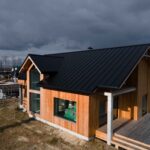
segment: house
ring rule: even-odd
[[[96,137],[107,142],[108,145],[114,144],[116,147],[120,147],[128,149],[145,149],[150,149],[150,89],[150,44],[144,44],[142,45],[138,45],[119,47],[72,52],[46,55],[39,55],[29,54],[24,61],[20,69],[20,78],[18,82],[20,85],[21,96],[22,100],[21,103],[30,116],[34,116],[36,119],[55,127],[62,129],[85,140],[89,140]]]

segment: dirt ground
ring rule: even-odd
[[[0,101],[0,150],[103,150],[107,149],[108,150],[114,150],[114,148],[112,147],[107,147],[105,143],[97,139],[94,140],[89,142],[86,142],[71,135],[65,132],[42,123],[33,119],[29,118],[27,114],[22,112],[17,109],[17,102],[14,100],[10,100],[9,102],[1,103]]]

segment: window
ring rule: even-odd
[[[142,116],[146,114],[147,112],[147,95],[144,95],[142,98]]]
[[[117,119],[118,117],[118,98],[120,97],[116,96],[114,97],[113,106],[113,119]]]
[[[34,112],[35,113],[40,113],[40,94],[30,93],[30,111]]]
[[[105,100],[100,100],[99,107],[99,125],[101,126],[107,123],[107,100],[103,99]]]
[[[40,88],[38,84],[40,80],[40,74],[34,66],[30,71],[30,89],[39,90],[40,90]]]
[[[76,122],[76,102],[69,101],[67,100],[63,100],[58,98],[54,98],[54,113],[56,116],[64,118],[71,121]]]

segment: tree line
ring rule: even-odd
[[[0,56],[0,70],[6,70],[11,68],[14,67],[20,66],[23,61],[22,59],[17,56],[13,57],[14,56]]]

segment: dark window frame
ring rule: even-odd
[[[40,99],[40,94],[37,94],[37,93],[32,93],[31,91],[29,96],[30,96],[30,99],[29,102],[30,102],[29,108],[32,113],[37,113],[37,114],[40,114],[40,108],[41,108],[41,104],[40,104],[41,99]],[[38,95],[39,96],[39,100],[38,101],[39,101],[39,104],[37,103],[37,100],[34,100],[37,99],[38,97],[34,97],[35,95],[37,96]],[[34,110],[37,109],[37,107],[39,107],[39,109],[38,110]],[[33,97],[32,96],[33,96]],[[33,106],[34,105],[34,106]],[[38,105],[39,105],[39,106]]]
[[[142,96],[142,116],[143,116],[148,113],[148,101],[147,96],[148,98],[147,94],[146,94]]]
[[[33,90],[38,90],[39,91],[40,90],[40,86],[38,84],[40,81],[40,74],[38,70],[33,66],[30,70],[30,80],[29,78],[30,85],[30,89]],[[36,80],[36,81],[35,82],[35,80]]]
[[[66,120],[69,121],[76,123],[77,119],[77,113],[76,108],[77,110],[76,106],[77,108],[77,103],[74,101],[67,100],[54,97],[54,116],[56,116]],[[72,106],[72,108],[69,108],[69,104],[73,105]],[[75,112],[75,117],[74,115]],[[65,108],[62,108],[63,107]]]

